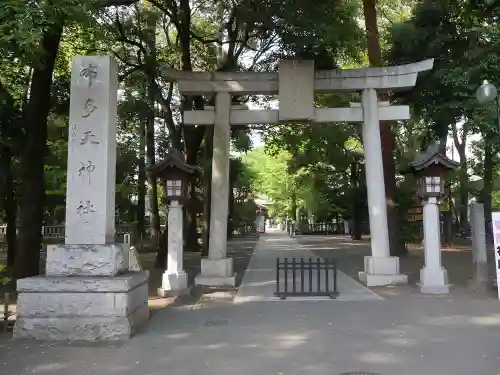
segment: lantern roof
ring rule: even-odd
[[[164,177],[171,171],[175,170],[183,172],[188,175],[196,175],[199,171],[199,167],[186,163],[182,154],[178,149],[170,148],[167,153],[163,160],[155,164],[149,168],[149,172],[156,178],[160,177]]]
[[[439,144],[431,144],[425,151],[418,153],[407,169],[403,170],[403,173],[413,173],[420,172],[430,167],[434,167],[438,166],[444,169],[453,170],[459,167],[460,163],[457,162],[447,157]]]

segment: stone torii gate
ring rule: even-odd
[[[201,273],[195,279],[196,284],[214,286],[235,285],[232,259],[226,257],[229,186],[229,169],[230,125],[290,123],[294,121],[323,123],[332,122],[363,122],[362,135],[364,145],[372,255],[365,258],[364,271],[360,273],[360,279],[370,286],[384,285],[407,282],[407,276],[399,273],[399,258],[390,256],[384,180],[379,121],[404,120],[409,118],[409,108],[405,106],[390,106],[386,103],[378,103],[377,91],[406,90],[414,87],[419,72],[431,70],[433,66],[433,59],[410,64],[392,67],[344,70],[314,71],[314,61],[280,60],[278,73],[258,72],[185,72],[169,69],[164,70],[166,78],[177,82],[180,93],[187,95],[202,95],[215,94],[215,109],[185,111],[184,116],[184,125],[214,125],[213,146],[210,236],[208,258],[201,261]],[[314,92],[332,92],[336,91],[361,91],[362,102],[348,108],[314,108]],[[279,110],[249,110],[231,106],[231,95],[279,94]]]

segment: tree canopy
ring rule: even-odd
[[[118,61],[120,85],[116,205],[117,223],[133,223],[137,231],[152,238],[150,245],[156,247],[166,211],[161,187],[146,172],[171,147],[182,149],[187,161],[203,169],[190,194],[191,204],[185,209],[186,241],[192,251],[206,251],[210,211],[210,188],[213,127],[183,125],[183,111],[214,105],[214,97],[195,95],[182,97],[167,76],[168,68],[186,71],[275,71],[280,58],[313,59],[317,70],[366,67],[369,62],[363,20],[368,2],[345,0],[294,1],[216,0],[147,0],[27,1],[5,0],[0,3],[0,202],[3,223],[9,223],[9,267],[14,265],[17,278],[37,274],[42,225],[64,222],[71,60],[74,55],[111,55]],[[487,216],[497,202],[493,183],[498,176],[496,113],[495,105],[478,105],[474,92],[484,79],[498,84],[500,31],[496,21],[500,11],[498,2],[409,0],[380,0],[376,2],[376,23],[382,63],[393,65],[435,58],[434,70],[419,78],[416,89],[405,93],[389,93],[391,102],[411,105],[412,119],[389,125],[395,139],[395,149],[390,151],[397,172],[431,142],[441,142],[444,148],[452,144],[462,165],[451,182],[452,212],[448,220],[464,228],[468,226],[467,207],[471,193],[487,205]],[[299,208],[318,221],[351,220],[357,236],[367,218],[363,144],[359,125],[345,123],[302,123],[232,127],[232,137],[231,186],[230,236],[234,226],[251,223],[256,199],[263,196],[270,201],[270,215],[296,220]],[[408,210],[413,203],[415,185],[411,178],[395,174],[395,204],[405,226],[409,225]],[[346,107],[359,100],[359,93],[316,94],[316,107]],[[276,97],[242,96],[234,99],[234,104],[267,105]],[[252,149],[251,138],[259,129],[266,146]],[[477,176],[485,182],[478,188],[469,181]]]

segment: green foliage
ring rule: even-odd
[[[64,23],[83,22],[88,22],[91,9],[95,9],[96,2],[91,0],[20,1],[16,0],[3,0],[0,4],[0,49],[2,57],[18,58],[23,62],[34,66],[43,62],[43,51],[41,51],[39,46],[45,32],[55,25]]]
[[[415,9],[413,18],[405,22],[394,25],[392,29],[393,44],[388,57],[391,63],[400,64],[431,58],[435,59],[433,70],[417,83],[416,90],[401,96],[405,100],[409,101],[417,112],[433,124],[434,136],[441,137],[447,135],[450,124],[479,115],[480,109],[474,94],[483,79],[487,79],[497,82],[500,78],[499,72],[500,60],[498,54],[493,52],[493,47],[500,42],[500,29],[494,24],[485,24],[485,18],[478,9],[464,6],[463,1],[457,0],[437,1],[421,0]]]
[[[453,193],[458,193],[456,201],[460,203],[460,225],[466,228],[468,198],[470,192],[484,200],[491,196],[491,187],[498,174],[498,165],[497,150],[498,140],[495,102],[480,106],[474,93],[485,78],[498,86],[500,81],[500,56],[497,49],[500,44],[500,28],[496,20],[500,10],[498,2],[450,0],[443,1],[421,0],[417,2],[411,18],[407,21],[394,24],[391,28],[392,45],[388,52],[387,57],[391,64],[402,64],[434,57],[434,69],[420,78],[415,89],[411,92],[396,95],[397,99],[408,103],[412,106],[414,118],[413,123],[426,125],[428,129],[420,129],[413,138],[414,147],[410,147],[406,155],[410,155],[412,149],[421,148],[438,139],[444,143],[450,133],[462,166],[450,179]],[[486,183],[469,183],[470,175],[482,177]],[[403,159],[405,150],[401,150]]]
[[[293,176],[294,190],[297,205],[304,207],[315,220],[329,220],[337,216],[350,217],[354,201],[358,201],[362,207],[362,202],[366,202],[366,197],[362,191],[353,192],[350,179],[350,169],[352,163],[361,163],[363,159],[363,150],[358,127],[346,123],[310,124],[287,124],[272,129],[265,134],[266,150],[270,155],[277,155],[285,149],[289,156],[287,167],[289,173]],[[320,107],[349,107],[349,102],[359,100],[356,95],[339,93],[335,94],[317,96],[316,105]]]
[[[6,266],[0,265],[0,287],[9,284],[11,280],[11,278],[4,276],[6,274],[7,270]]]
[[[266,153],[263,147],[253,149],[253,150],[243,157],[243,163],[248,167],[247,178],[252,180],[252,190],[256,196],[270,201],[270,209],[269,214],[272,216],[289,216],[291,207],[290,201],[292,193],[296,188],[294,177],[288,170],[288,164],[290,160],[290,156],[286,151],[282,151],[273,156]]]
[[[497,190],[492,193],[492,207],[493,211],[500,211],[500,191]]]

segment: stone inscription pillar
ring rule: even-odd
[[[70,132],[68,142],[68,163],[65,230],[65,244],[109,244],[114,242],[115,228],[115,197],[116,163],[117,93],[118,86],[116,62],[106,57],[90,58],[83,58],[74,60],[71,88],[70,111]]]
[[[115,227],[115,181],[116,159],[117,91],[118,86],[116,62],[109,56],[78,56],[73,59],[71,85],[66,208],[66,232],[65,245],[47,245],[46,277],[34,277],[18,280],[17,285],[18,296],[17,320],[14,332],[15,338],[57,341],[97,341],[120,340],[130,337],[149,316],[147,303],[148,293],[147,274],[143,272],[129,272],[129,245],[114,243]]]

